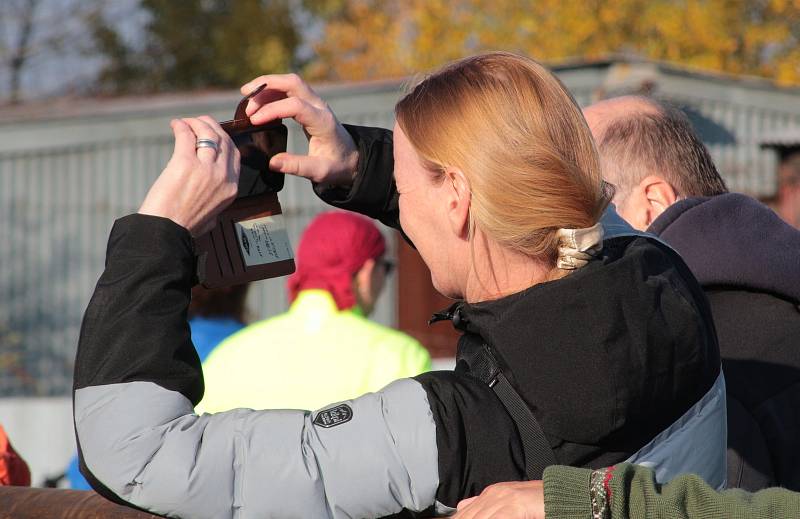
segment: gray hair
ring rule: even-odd
[[[654,110],[641,110],[612,120],[597,138],[597,146],[601,159],[604,177],[614,184],[618,195],[624,199],[633,187],[649,174],[657,174],[670,183],[679,197],[712,196],[727,192],[727,187],[718,172],[707,150],[685,113],[676,107],[650,98],[636,97]]]

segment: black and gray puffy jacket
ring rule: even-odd
[[[460,499],[479,494],[489,483],[526,479],[526,452],[516,423],[495,391],[475,374],[462,352],[455,372],[433,372],[394,382],[379,392],[314,411],[239,409],[213,415],[195,415],[193,406],[202,398],[203,384],[200,362],[191,343],[186,314],[196,270],[190,233],[167,219],[133,214],[117,221],[109,239],[106,266],[85,315],[75,369],[74,413],[82,470],[95,489],[106,497],[161,514],[187,518],[336,517],[383,517],[393,515],[438,515],[450,513]],[[705,296],[686,266],[673,250],[648,236],[610,234],[599,256],[567,278],[537,285],[502,299],[474,304],[459,303],[447,314],[462,331],[489,347],[508,381],[540,425],[556,463],[597,468],[626,460],[653,465],[661,481],[683,472],[697,472],[718,488],[725,483],[725,401],[716,336]],[[355,209],[399,228],[391,165],[391,135],[381,129],[349,128],[361,148],[361,171],[351,191],[321,194],[331,204]],[[264,366],[264,376],[278,376],[281,366]]]

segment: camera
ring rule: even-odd
[[[234,119],[220,123],[224,131],[229,134],[240,153],[240,173],[237,196],[233,203],[218,215],[215,227],[208,233],[196,238],[195,243],[197,258],[197,278],[205,288],[215,288],[291,274],[295,269],[293,251],[290,243],[277,194],[284,186],[284,174],[269,171],[269,161],[275,154],[286,151],[288,130],[280,120],[261,125],[252,125],[245,111],[249,99],[260,92],[267,85],[263,85],[239,102]]]

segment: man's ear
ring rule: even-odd
[[[447,185],[445,190],[446,204],[446,213],[453,232],[463,239],[467,238],[469,234],[469,215],[471,200],[471,191],[469,183],[465,175],[460,169],[454,168],[449,168],[445,170],[445,181]]]
[[[642,193],[647,201],[647,219],[646,224],[648,226],[669,207],[677,201],[678,197],[672,185],[663,178],[657,175],[649,175],[643,179],[639,184]]]
[[[376,262],[373,258],[368,258],[354,276],[355,282],[359,286],[359,290],[369,290],[372,277],[372,273],[376,266]]]
[[[367,315],[371,313],[374,302],[372,297],[373,281],[373,272],[377,265],[376,261],[369,257],[355,274],[353,280],[353,287],[357,302],[361,309]]]

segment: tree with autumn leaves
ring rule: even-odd
[[[323,32],[311,43],[317,57],[307,65],[307,72],[312,78],[346,80],[400,76],[434,67],[461,56],[490,49],[521,52],[546,62],[556,62],[572,58],[590,59],[621,53],[730,73],[760,75],[784,84],[800,84],[800,1],[795,0],[363,0],[306,0],[305,7],[322,19]]]
[[[146,22],[130,38],[130,24],[123,24],[103,0],[72,0],[85,18],[84,31],[93,42],[86,51],[89,58],[100,58],[103,64],[88,93],[131,94],[204,88],[234,88],[261,73],[295,71],[314,81],[346,81],[399,77],[434,68],[450,60],[486,50],[508,50],[523,53],[550,64],[572,59],[595,59],[617,54],[667,61],[710,70],[767,77],[785,85],[800,85],[800,0],[256,0],[127,0]],[[3,24],[21,24],[13,47],[0,38],[0,66],[10,70],[12,99],[18,90],[13,80],[36,49],[23,38],[34,10],[57,0],[16,0],[0,9]],[[5,16],[14,5],[18,16]],[[119,31],[127,26],[127,37]]]
[[[138,9],[146,21],[140,29],[140,37],[133,41],[126,41],[119,32],[119,22],[106,17],[102,0],[87,22],[94,41],[94,51],[105,58],[95,89],[101,93],[136,93],[216,87],[235,87],[263,72],[284,71],[299,67],[295,57],[302,38],[292,16],[292,0],[139,0]]]

